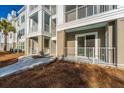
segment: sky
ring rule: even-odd
[[[0,19],[2,17],[6,18],[9,12],[10,13],[13,9],[17,11],[20,9],[22,9],[20,8],[24,5],[0,5]]]

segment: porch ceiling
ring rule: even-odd
[[[96,28],[104,27],[108,24],[105,22],[101,23],[99,23],[85,26],[78,27],[65,30],[65,32],[73,32],[83,30],[93,29]]]

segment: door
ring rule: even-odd
[[[95,46],[95,35],[86,35],[86,56],[89,57],[93,57],[93,49]]]
[[[89,35],[84,35],[77,37],[77,54],[78,56],[91,57],[93,56],[93,49],[95,46],[95,35],[93,34]]]
[[[78,49],[77,52],[78,50],[78,56],[85,56],[85,37],[83,35],[82,37],[78,37],[77,39],[78,43],[77,41],[78,45],[78,47],[77,45]]]

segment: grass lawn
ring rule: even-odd
[[[0,68],[14,63],[17,62],[18,58],[17,60],[18,57],[23,55],[23,53],[16,53],[2,52],[0,50]]]
[[[60,87],[64,88],[75,87],[81,88],[88,87],[124,87],[124,70],[122,70],[114,68],[108,67],[104,67],[93,64],[85,64],[73,63],[60,61],[56,61],[48,65],[41,65],[29,70],[19,73],[0,79],[0,87]]]

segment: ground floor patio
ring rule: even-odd
[[[112,64],[116,65],[117,61],[117,37],[116,33],[117,33],[115,29],[116,27],[116,23],[117,22],[113,21],[108,23],[108,22],[96,24],[94,24],[90,26],[83,27],[71,29],[58,32],[58,48],[58,53],[59,57],[60,55],[64,57],[64,59],[68,60],[79,61],[86,61],[94,63],[105,63]],[[59,42],[63,42],[61,43],[59,43]],[[61,36],[61,39],[59,39],[60,38]]]

